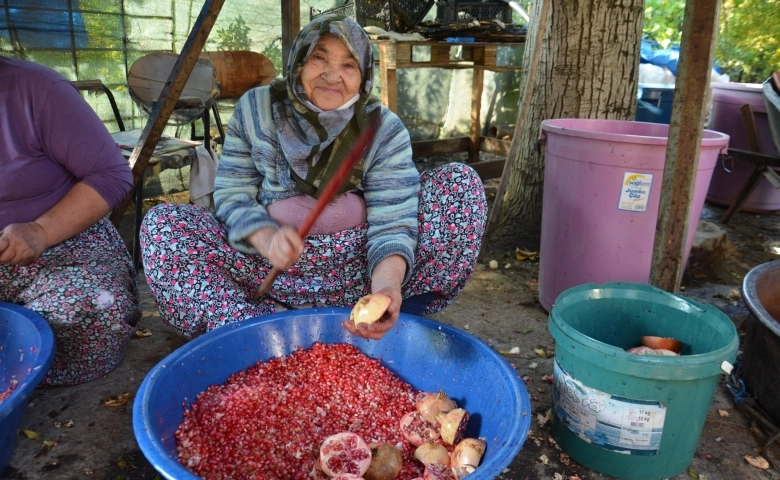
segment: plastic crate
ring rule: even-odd
[[[362,26],[378,26],[388,31],[407,32],[420,23],[430,9],[435,4],[435,0],[355,0],[354,2],[336,8],[320,11],[313,8],[310,9],[310,20],[325,14],[342,14],[355,20]]]
[[[446,3],[442,2],[439,4],[437,14],[437,21],[450,23],[467,22],[474,20],[491,20],[496,19],[506,23],[512,23],[512,11],[510,5],[504,1],[484,2],[463,2],[451,1]]]

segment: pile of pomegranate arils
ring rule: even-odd
[[[13,379],[15,380],[12,380],[10,385],[7,389],[2,392],[0,392],[0,402],[4,401],[14,390],[18,384],[18,380]]]
[[[353,345],[316,343],[309,349],[299,349],[287,356],[274,358],[232,375],[224,384],[208,387],[188,408],[185,404],[184,420],[176,431],[178,460],[194,473],[206,479],[343,480],[353,479],[376,480],[457,480],[473,472],[478,466],[486,447],[484,439],[462,438],[470,415],[443,393],[418,392],[375,359],[367,356]]]

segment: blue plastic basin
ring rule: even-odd
[[[20,306],[0,301],[0,367],[0,392],[5,392],[12,384],[14,380],[18,381],[17,386],[9,396],[0,403],[0,475],[9,463],[18,437],[17,432],[30,396],[35,387],[39,384],[50,367],[54,357],[54,336],[48,324],[39,314]]]
[[[220,328],[185,344],[161,361],[147,374],[138,391],[133,408],[133,427],[139,446],[150,463],[168,480],[199,479],[178,462],[174,434],[183,417],[183,403],[189,404],[210,385],[224,383],[231,374],[245,369],[259,361],[291,354],[297,347],[308,348],[317,342],[353,344],[369,356],[381,359],[384,365],[416,389],[428,391],[444,391],[471,414],[466,436],[485,437],[487,449],[481,465],[469,480],[494,479],[508,466],[521,449],[530,428],[531,408],[528,394],[516,371],[501,356],[479,339],[462,331],[421,317],[401,314],[397,327],[379,341],[368,341],[351,335],[339,326],[351,311],[345,308],[317,308],[308,310],[291,311],[250,319]]]

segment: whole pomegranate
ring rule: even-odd
[[[386,442],[368,444],[371,451],[371,463],[368,469],[363,476],[365,480],[394,480],[399,474],[403,465],[403,455],[400,449],[393,445]]]

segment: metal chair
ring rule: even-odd
[[[194,67],[169,120],[169,124],[180,125],[193,124],[191,140],[201,140],[195,136],[194,123],[198,118],[202,119],[204,127],[203,144],[210,149],[210,115],[213,114],[222,141],[224,141],[224,129],[216,105],[216,99],[219,94],[216,68],[213,62],[204,58],[199,58]],[[129,94],[142,111],[148,115],[159,97],[178,58],[177,54],[170,52],[158,52],[145,55],[134,61],[129,70],[127,81]]]
[[[70,82],[80,91],[85,91],[105,94],[109,101],[117,123],[118,127],[120,131],[125,131],[125,127],[116,102],[111,90],[106,87],[100,79],[92,79],[88,80],[79,80]]]
[[[757,115],[763,115],[768,117],[774,143],[780,152],[780,72],[776,72],[764,85],[764,95],[767,112],[754,112],[750,104],[742,105],[741,109],[743,121],[746,129],[750,151],[728,149],[728,155],[739,160],[751,162],[755,165],[753,170],[740,189],[721,220],[725,225],[729,222],[733,215],[739,211],[763,178],[767,179],[776,189],[780,189],[780,175],[774,170],[780,167],[780,157],[763,153],[762,154],[755,119]]]

